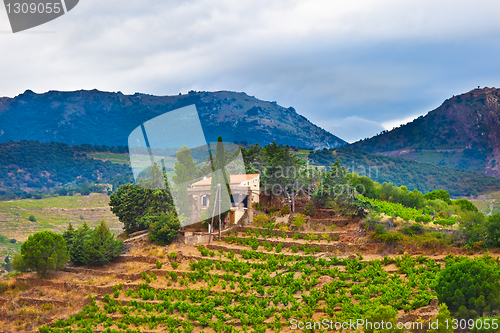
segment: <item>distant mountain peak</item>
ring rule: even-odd
[[[334,148],[346,144],[346,142],[316,125],[297,113],[293,107],[286,108],[279,105],[274,101],[262,101],[243,92],[221,91],[211,92],[191,90],[186,94],[167,96],[150,95],[137,92],[132,95],[125,95],[120,92],[105,92],[94,89],[65,92],[53,91],[37,94],[29,90],[13,98],[0,98],[0,138],[0,142],[22,140],[37,140],[43,142],[64,142],[70,144],[89,144],[113,146],[126,145],[128,136],[132,130],[144,122],[166,112],[195,103],[208,141],[215,141],[220,134],[226,142],[243,142],[265,144],[275,141],[279,143],[318,149],[325,148]]]
[[[354,143],[351,147],[373,153],[409,158],[415,160],[482,172],[500,178],[500,89],[485,87],[454,96],[446,100],[437,108],[426,115],[418,118],[411,122],[372,138]]]

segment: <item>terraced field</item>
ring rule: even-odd
[[[126,254],[113,263],[100,267],[68,267],[46,280],[38,279],[34,273],[20,274],[0,300],[0,326],[9,331],[31,331],[37,326],[44,332],[251,332],[291,331],[289,321],[318,321],[324,318],[340,322],[362,319],[367,311],[381,305],[389,305],[399,310],[399,320],[410,320],[417,316],[428,319],[437,313],[435,294],[430,288],[443,264],[444,259],[421,256],[372,256],[365,258],[358,251],[357,237],[363,236],[351,224],[335,231],[302,233],[294,231],[267,230],[250,225],[231,229],[221,240],[205,246],[192,247],[176,242],[167,249],[150,244],[144,237],[128,242]]]
[[[93,227],[99,224],[100,221],[104,219],[112,231],[117,234],[123,232],[123,225],[109,209],[109,197],[105,194],[92,194],[88,196],[81,196],[79,195],[50,198],[39,200],[26,200],[4,201],[0,201],[0,233],[8,238],[17,240],[17,243],[4,243],[0,244],[0,259],[8,255],[12,258],[15,252],[19,252],[20,242],[23,242],[33,233],[44,230],[50,230],[55,232],[62,233],[67,227],[70,222],[76,227],[86,222]],[[28,219],[31,216],[35,217],[35,222]]]

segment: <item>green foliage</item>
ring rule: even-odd
[[[389,306],[384,306],[382,305],[378,307],[367,312],[364,317],[365,322],[364,327],[364,333],[405,333],[404,329],[397,329],[397,311]],[[385,323],[384,329],[374,329],[373,324],[378,323],[380,328],[381,322]],[[387,323],[391,323],[390,328],[387,328]],[[371,323],[372,325],[366,324]]]
[[[162,214],[157,217],[156,221],[151,224],[150,229],[149,236],[149,240],[156,243],[160,245],[166,245],[171,243],[177,236],[179,230],[181,226],[178,218],[174,211],[173,211],[168,214]]]
[[[389,216],[400,217],[404,220],[407,221],[411,220],[415,221],[430,222],[433,218],[427,214],[421,209],[410,208],[406,207],[399,203],[391,203],[386,201],[366,198],[364,199],[369,202],[379,210]]]
[[[376,235],[383,235],[387,233],[387,230],[386,230],[384,225],[380,223],[377,223],[375,226],[374,231]]]
[[[85,190],[91,192],[102,192],[104,188],[95,184],[97,181],[109,183],[116,187],[133,179],[129,165],[106,162],[88,157],[85,153],[96,150],[127,152],[123,146],[119,149],[108,147],[86,145],[78,146],[70,146],[64,143],[56,142],[49,143],[34,141],[21,140],[16,142],[0,143],[0,181],[3,185],[0,191],[0,200],[10,200],[18,198],[29,198],[40,199],[45,195],[68,195],[72,192],[81,193]],[[26,188],[32,189],[26,192]],[[44,173],[43,177],[38,176]]]
[[[172,179],[176,186],[177,192],[177,198],[178,211],[183,212],[188,211],[190,202],[189,201],[189,197],[187,191],[187,189],[191,184],[198,173],[198,170],[194,161],[191,154],[191,150],[185,145],[179,149],[176,154],[177,158],[177,162],[175,164],[175,174]]]
[[[34,222],[36,222],[37,221],[35,216],[34,215],[30,215],[29,217],[29,221]]]
[[[253,208],[258,211],[264,211],[265,209],[265,207],[260,205],[260,203],[258,202],[254,202],[252,205]]]
[[[305,169],[306,163],[296,154],[292,152],[289,146],[280,145],[274,142],[263,147],[257,145],[253,146],[248,149],[243,148],[242,151],[245,162],[245,168],[247,173],[259,173],[261,176],[260,180],[261,191],[268,193],[272,190],[272,194],[286,196],[291,198],[292,204],[291,210],[294,212],[295,198],[301,186],[309,182],[305,174]]]
[[[444,303],[443,303],[439,305],[439,312],[437,316],[431,321],[435,322],[438,321],[438,327],[437,329],[433,329],[427,330],[427,333],[453,333],[452,324],[450,313],[446,304]]]
[[[282,215],[285,215],[290,214],[290,207],[288,205],[284,205],[281,210],[282,211],[280,211]]]
[[[368,153],[348,147],[311,151],[308,158],[313,164],[326,166],[333,163],[338,159],[342,165],[348,167],[350,172],[356,172],[359,176],[374,179],[381,183],[385,182],[400,186],[405,185],[411,191],[416,189],[423,193],[444,189],[453,196],[462,196],[477,193],[500,189],[500,179],[487,176],[483,174],[466,170],[451,168],[394,157]],[[377,191],[368,184],[365,195],[371,198],[377,198]]]
[[[130,234],[136,231],[147,229],[152,220],[152,216],[156,216],[163,213],[172,211],[173,207],[173,200],[167,184],[166,189],[162,190],[155,189],[155,190],[148,188],[160,188],[161,184],[155,184],[158,186],[149,186],[153,184],[134,185],[128,184],[120,186],[116,192],[110,196],[110,204],[111,210],[119,219],[124,225],[125,231]],[[158,165],[154,164],[149,171],[151,178],[154,181],[161,178],[157,175],[161,172]]]
[[[398,187],[393,185],[394,184],[384,182],[380,188],[380,197],[382,200],[386,200],[390,202],[401,203],[403,206],[415,208],[422,208],[425,203],[425,197],[422,193],[415,189],[413,191],[409,191],[407,187],[405,186]]]
[[[312,198],[320,204],[320,205],[325,206],[328,202],[333,201],[340,205],[352,202],[355,198],[353,189],[351,186],[350,176],[345,167],[342,166],[337,158],[334,163],[329,166],[328,170],[321,174],[320,185],[316,188],[312,194]]]
[[[76,230],[71,231],[68,229],[63,236],[68,239],[69,247],[69,253],[71,260],[75,265],[100,264],[105,264],[111,261],[120,255],[123,250],[123,242],[119,240],[115,240],[113,235],[104,221],[101,221],[100,225],[93,230],[85,223]]]
[[[450,199],[450,194],[443,189],[438,189],[440,190],[435,190],[425,194],[425,199],[429,200],[433,200],[438,199],[442,200],[448,204],[451,205],[452,203]]]
[[[217,141],[215,158],[210,152],[210,160],[213,160],[212,167],[213,174],[211,180],[209,207],[203,212],[206,214],[210,214],[210,217],[205,221],[211,221],[211,215],[215,206],[217,207],[215,211],[216,215],[213,220],[214,228],[220,226],[218,211],[220,201],[221,213],[221,221],[226,220],[227,212],[231,204],[229,199],[231,194],[230,189],[230,175],[227,171],[227,159],[222,138],[219,136]],[[219,184],[220,184],[222,193],[230,194],[220,196],[221,200],[215,200]]]
[[[456,262],[451,259],[447,261],[446,268],[439,273],[435,288],[439,301],[445,303],[451,311],[458,312],[462,306],[463,308],[461,312],[474,310],[481,315],[485,312],[490,312],[499,307],[500,285],[499,279],[500,277],[498,266],[489,257],[472,259],[467,258],[459,258]]]
[[[21,253],[16,253],[13,258],[12,263],[11,265],[14,270],[20,272],[25,272],[29,270],[29,268],[24,261],[22,256]]]
[[[21,253],[23,261],[26,267],[37,272],[40,276],[45,277],[49,272],[62,269],[62,268],[67,262],[69,258],[65,240],[61,235],[48,231],[41,231],[29,236],[28,240],[21,245]]]
[[[317,211],[316,207],[315,206],[313,201],[311,200],[309,201],[308,201],[304,208],[304,214],[311,217],[315,215]]]
[[[394,231],[390,231],[382,234],[376,234],[375,232],[375,238],[380,240],[387,244],[396,244],[404,240],[404,236],[399,233]]]
[[[500,213],[498,213],[488,217],[488,220],[486,228],[487,235],[486,238],[490,246],[499,247],[500,247]]]
[[[259,214],[255,216],[253,222],[254,224],[259,226],[263,224],[268,222],[269,221],[269,217],[267,215],[263,214]]]
[[[458,205],[463,211],[467,211],[478,212],[478,210],[476,206],[470,201],[466,199],[459,199],[452,201],[453,206],[454,205]]]
[[[486,223],[487,219],[482,213],[478,212],[474,212],[466,211],[461,214],[460,219],[460,227],[466,238],[466,241],[469,246],[471,246],[475,243],[486,239],[487,232]]]
[[[7,243],[9,242],[9,238],[3,235],[0,235],[0,243],[3,244]]]
[[[275,213],[277,211],[276,207],[272,206],[270,206],[267,210],[268,213],[271,214]]]
[[[306,217],[304,215],[297,213],[299,214],[295,214],[293,220],[291,224],[299,228],[303,226],[304,225],[306,221]]]

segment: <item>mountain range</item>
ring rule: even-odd
[[[14,98],[0,97],[0,142],[23,140],[37,140],[41,142],[63,142],[71,145],[80,144],[87,144],[113,146],[126,146],[128,136],[137,126],[161,114],[195,103],[207,142],[215,142],[220,134],[226,142],[243,142],[265,144],[275,141],[279,143],[316,149],[337,147],[347,143],[343,140],[313,124],[303,116],[297,113],[293,107],[285,108],[274,102],[263,101],[243,93],[226,91],[212,92],[191,92],[172,96],[156,96],[144,94],[125,95],[120,92],[104,92],[96,90],[88,91],[84,90],[68,92],[54,91],[38,94],[28,90]]]
[[[487,88],[475,89],[463,94],[448,99],[440,106],[426,115],[420,117],[409,123],[371,138],[353,143],[350,148],[361,150],[372,153],[405,158],[417,161],[461,169],[465,169],[500,178],[500,89]]]

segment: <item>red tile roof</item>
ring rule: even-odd
[[[230,178],[230,184],[238,184],[247,180],[250,180],[260,175],[258,174],[239,174],[237,175],[231,175]],[[192,186],[202,186],[211,185],[211,176],[210,178],[204,179],[199,181],[192,184]]]

